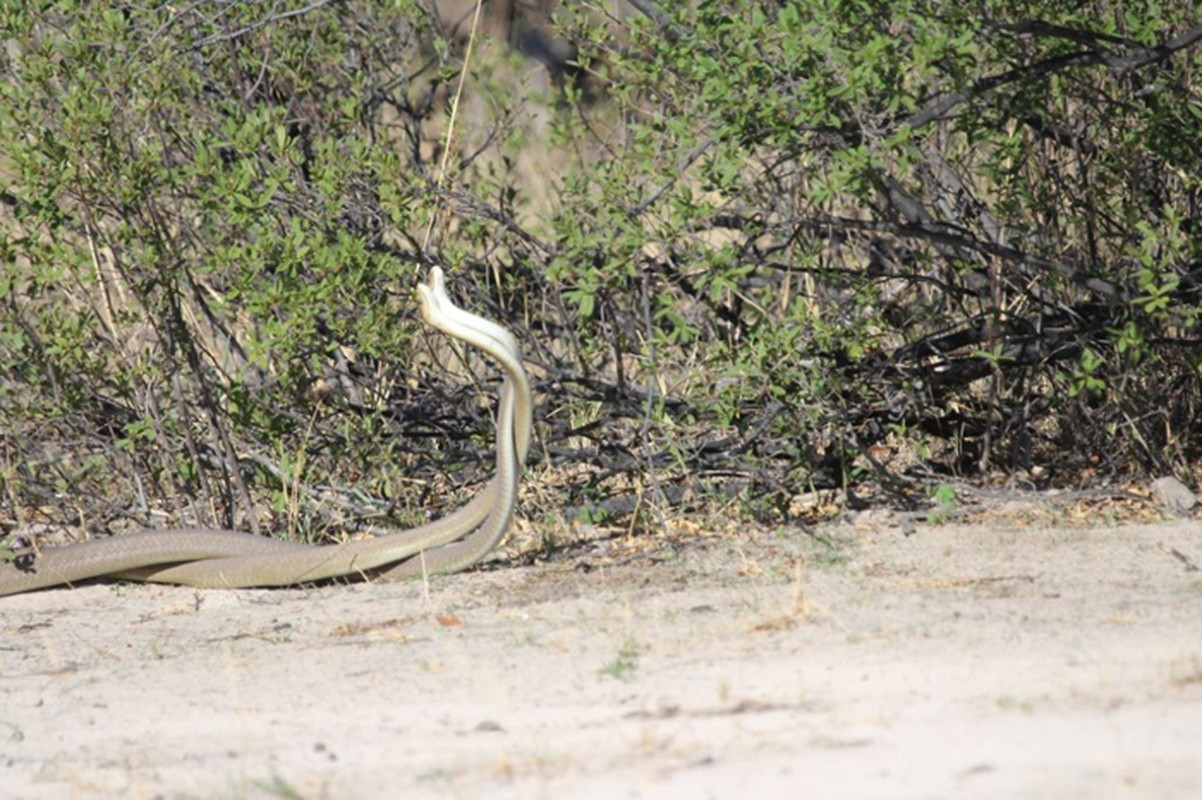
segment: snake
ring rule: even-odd
[[[340,578],[365,578],[390,582],[427,574],[457,572],[478,563],[498,544],[514,517],[519,476],[530,447],[533,407],[531,391],[516,338],[501,325],[457,307],[448,295],[443,270],[434,266],[418,289],[421,318],[433,329],[484,352],[498,364],[504,373],[497,416],[496,472],[492,480],[461,508],[443,518],[411,529],[388,532],[375,538],[328,545],[310,545],[256,536],[225,529],[193,528],[137,531],[129,534],[37,550],[31,547],[15,548],[11,559],[0,562],[0,596],[75,583],[94,578],[112,578],[210,588],[282,587]]]

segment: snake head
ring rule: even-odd
[[[436,320],[444,303],[451,304],[450,298],[446,291],[444,271],[439,267],[435,266],[429,270],[426,283],[419,284],[417,288],[420,307],[420,313],[424,322],[432,327],[438,327]]]

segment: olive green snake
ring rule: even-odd
[[[496,472],[492,480],[464,506],[443,518],[414,528],[332,545],[314,546],[217,529],[143,530],[129,534],[39,550],[29,547],[17,548],[9,559],[0,561],[0,596],[103,577],[213,588],[277,587],[345,577],[365,577],[375,580],[398,580],[418,575],[459,571],[478,562],[497,545],[511,521],[516,503],[518,478],[529,448],[532,424],[532,396],[516,339],[502,326],[456,307],[447,293],[443,273],[435,266],[418,290],[422,319],[435,330],[477,348],[493,358],[504,372],[497,418]]]

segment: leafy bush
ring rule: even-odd
[[[447,264],[464,302],[520,330],[539,391],[542,458],[568,473],[556,504],[648,487],[655,508],[687,502],[699,476],[739,487],[781,509],[802,489],[876,480],[905,494],[933,472],[975,475],[1041,469],[1054,480],[1182,469],[1199,456],[1202,361],[1198,230],[1202,118],[1194,5],[1180,1],[1126,14],[1101,4],[894,2],[700,2],[606,18],[563,3],[552,24],[577,50],[577,70],[548,81],[515,55],[448,42],[421,3],[212,3],[183,6],[57,3],[0,10],[5,63],[0,88],[0,423],[6,503],[100,528],[123,517],[319,532],[346,512],[411,515],[439,490],[476,480],[489,429],[440,342],[420,334],[409,312],[411,286],[429,264]]]
[[[569,255],[590,313],[596,286],[610,305],[593,313],[634,339],[639,308],[619,299],[646,291],[652,298],[658,352],[697,353],[687,388],[679,391],[695,419],[735,425],[737,445],[726,453],[743,466],[750,450],[785,461],[784,487],[855,480],[870,471],[984,473],[1039,468],[1055,480],[1180,469],[1199,456],[1200,286],[1198,219],[1202,105],[1197,82],[1199,28],[1190,3],[1161,4],[1156,13],[1117,15],[1097,6],[993,2],[973,8],[929,2],[870,3],[832,0],[810,3],[701,3],[658,26],[634,26],[629,43],[596,56],[612,79],[611,99],[626,113],[622,155],[592,176],[593,214],[583,193],[571,197],[573,239],[594,244]],[[882,465],[870,454],[884,442],[912,458]],[[661,244],[648,258],[646,242]]]

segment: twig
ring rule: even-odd
[[[315,0],[317,1],[301,8],[275,14],[242,27],[236,30],[203,38],[194,43],[199,47],[222,41],[236,39],[267,25],[276,23],[285,19],[303,15],[328,4],[330,0]]]
[[[1198,564],[1191,558],[1177,548],[1169,548],[1168,552],[1178,560],[1184,564],[1186,572],[1198,572],[1200,569]]]

